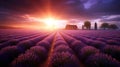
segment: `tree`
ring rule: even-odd
[[[102,27],[105,31],[106,28],[109,28],[109,24],[107,23],[102,23],[101,25],[101,29]]]
[[[111,24],[110,26],[109,24],[109,29],[118,29],[118,26],[115,24]]]
[[[97,25],[96,21],[94,26],[95,30],[97,30]]]
[[[85,20],[84,25],[86,28],[87,29],[91,29],[91,22],[90,21],[86,21]]]

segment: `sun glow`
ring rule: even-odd
[[[52,17],[44,19],[43,20],[43,21],[46,25],[46,29],[54,30],[58,29],[56,25],[57,25],[57,20],[54,18],[50,18]]]
[[[48,16],[49,17],[34,17],[27,15],[23,17],[26,18],[31,22],[35,22],[35,24],[31,24],[31,27],[36,29],[40,29],[49,30],[54,30],[63,29],[66,24],[67,24],[68,20],[58,19],[60,18]],[[35,27],[33,27],[33,26],[34,26]]]

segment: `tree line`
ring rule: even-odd
[[[103,23],[100,25],[100,28],[105,30],[108,29],[118,29],[118,26],[115,24]],[[90,21],[86,21],[85,21],[83,26],[82,24],[82,29],[85,29],[90,30],[91,28],[91,22]],[[94,29],[97,30],[98,29],[98,25],[95,21],[94,25]]]

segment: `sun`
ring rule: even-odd
[[[55,24],[56,20],[53,18],[48,18],[44,19],[44,21],[47,25],[52,26]]]
[[[48,17],[50,18],[46,18],[43,20],[46,25],[46,29],[55,30],[57,29],[56,23],[57,25],[57,20],[54,18]]]

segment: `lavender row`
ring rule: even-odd
[[[85,65],[87,67],[104,67],[108,66],[109,67],[119,67],[120,66],[120,62],[113,58],[112,57],[100,52],[100,50],[95,48],[96,47],[88,46],[87,45],[81,46],[84,44],[79,41],[75,42],[77,41],[73,38],[69,36],[65,35],[63,35],[65,39],[68,43],[70,43],[71,48],[73,49],[79,58]],[[72,39],[72,43],[71,41]],[[79,46],[76,46],[77,45]],[[97,63],[94,63],[95,62]]]
[[[77,35],[78,36],[83,36],[91,39],[95,39],[99,38],[97,39],[101,38],[105,40],[111,40],[120,41],[120,34],[119,36],[120,32],[120,31],[100,31],[102,30],[94,31],[95,30],[91,31],[87,31],[89,30],[83,31],[75,31],[71,30],[73,31],[62,31],[69,35],[73,36]]]
[[[47,37],[41,41],[36,44],[36,45],[32,47],[23,54],[19,55],[18,58],[17,58],[9,65],[12,67],[37,67],[41,66],[41,63],[42,65],[44,61],[45,63],[46,58],[47,60],[48,55],[51,45],[54,35],[55,34],[51,34],[51,35]]]
[[[77,59],[72,50],[68,45],[64,39],[63,39],[59,33],[57,33],[55,37],[53,47],[50,49],[52,49],[51,54],[49,59],[50,59],[48,67],[80,67],[78,59]]]
[[[3,47],[15,45],[22,41],[32,39],[40,36],[44,34],[39,33],[39,34],[34,35],[27,37],[23,37],[16,39],[12,39],[6,42],[0,43],[0,49],[5,48]],[[46,34],[50,34],[48,33],[43,33]]]
[[[111,43],[105,43],[103,40],[103,42],[98,40],[94,40],[83,37],[79,37],[79,39],[86,43],[86,44],[94,47],[99,49],[103,52],[110,55],[120,61],[120,57],[119,59],[120,53],[120,48],[119,43],[118,45],[116,41],[112,43],[114,44],[112,45],[107,45]],[[119,46],[116,46],[117,45]]]
[[[17,30],[6,30],[6,29],[2,31],[0,28],[1,33],[0,31],[0,43],[13,39],[21,38],[24,37],[28,37],[33,35],[40,34],[40,33],[43,34],[43,32],[39,31],[35,31],[29,30],[31,31],[27,30],[19,30],[21,29]],[[23,34],[23,32],[24,32],[24,33]]]
[[[19,42],[18,44],[14,46],[10,46],[3,48],[0,52],[0,66],[4,66],[5,67],[6,66],[7,67],[11,61],[13,61],[16,57],[22,53],[23,53],[30,48],[36,45],[37,43],[38,42],[45,38],[45,37],[49,35],[47,34],[43,35],[42,35],[38,37],[36,37],[32,39],[27,40]]]
[[[40,33],[29,33],[28,35],[27,33],[21,35],[14,35],[15,33],[10,35],[7,35],[8,37],[2,37],[0,38],[0,43],[2,43],[11,40],[11,39],[22,39],[23,38],[24,39],[24,38],[29,38],[29,37],[32,37],[32,36],[39,35]],[[19,33],[16,33],[16,34],[19,34]],[[42,33],[41,34],[42,34]]]

